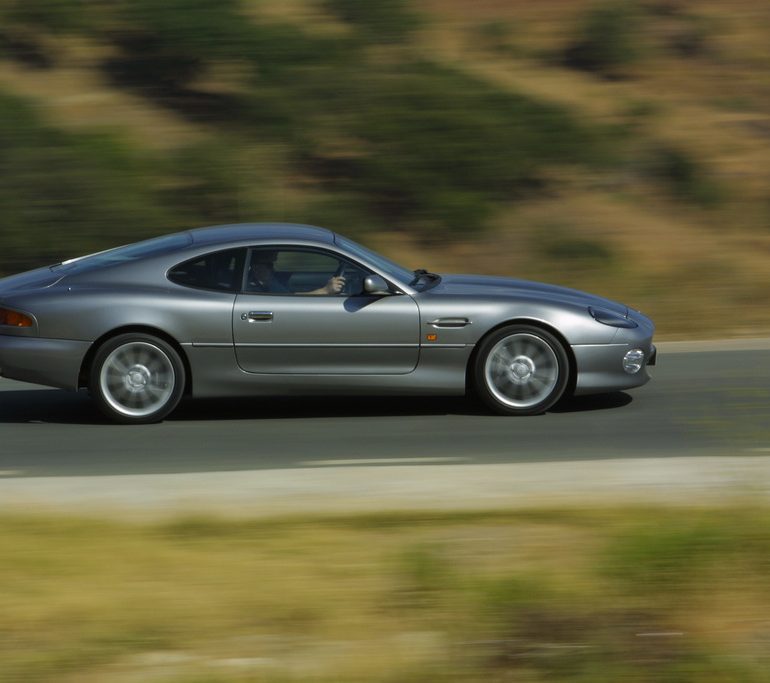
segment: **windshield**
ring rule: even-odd
[[[356,256],[371,264],[381,271],[389,275],[394,279],[401,283],[409,284],[414,278],[414,272],[405,268],[385,257],[353,241],[335,234],[335,242],[341,247],[345,249],[351,254]]]
[[[175,233],[131,244],[84,256],[73,258],[51,266],[51,270],[77,265],[97,267],[125,262],[159,254],[171,250],[183,247],[191,242],[191,236],[187,233]]]

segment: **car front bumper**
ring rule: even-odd
[[[650,340],[641,343],[593,345],[577,345],[571,347],[576,360],[577,370],[576,384],[574,394],[581,395],[619,391],[644,385],[651,379],[647,369],[657,362],[657,350]],[[644,361],[640,370],[632,374],[625,371],[623,365],[624,356],[632,349],[641,349],[644,353]]]

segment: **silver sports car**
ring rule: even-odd
[[[608,392],[640,386],[648,381],[647,366],[655,364],[654,325],[646,316],[619,303],[571,289],[513,279],[412,271],[336,233],[316,227],[278,224],[248,224],[198,229],[165,236],[56,264],[0,280],[0,376],[72,390],[87,388],[102,411],[116,422],[155,423],[173,411],[183,396],[290,395],[336,394],[447,395],[474,392],[492,411],[525,416],[546,411],[565,395]]]

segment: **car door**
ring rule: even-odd
[[[245,372],[277,374],[407,374],[415,369],[419,355],[419,312],[415,301],[409,295],[372,296],[363,293],[363,278],[369,273],[366,269],[331,252],[313,248],[283,247],[272,249],[256,248],[251,250],[243,290],[236,298],[233,314],[233,334],[238,364]],[[341,272],[346,279],[346,289],[338,294],[327,293],[322,290],[331,277]],[[265,275],[266,264],[272,262],[272,271],[269,277]]]

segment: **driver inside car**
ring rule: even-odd
[[[277,255],[276,251],[261,250],[253,253],[249,270],[248,285],[248,291],[253,292],[279,293],[310,295],[336,295],[341,294],[345,286],[345,277],[340,274],[336,274],[329,278],[324,286],[310,291],[292,291],[275,276],[274,265]]]

